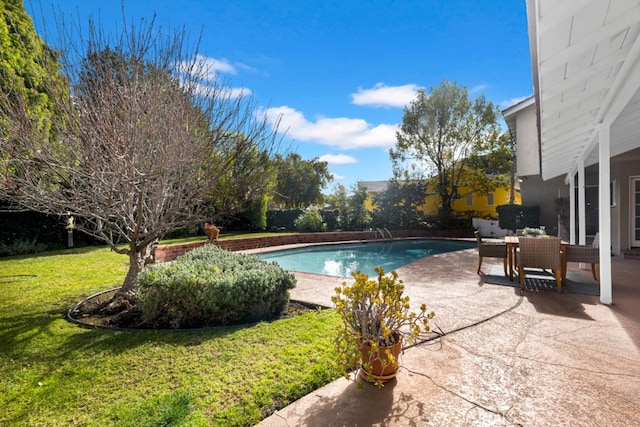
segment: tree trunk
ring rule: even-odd
[[[451,205],[452,203],[452,195],[446,191],[442,191],[440,194],[441,201],[441,205],[438,212],[438,218],[440,223],[440,227],[446,228],[449,226],[450,222],[451,215],[453,210]]]
[[[151,255],[152,246],[148,245],[141,248],[132,243],[129,252],[129,269],[121,288],[114,296],[107,306],[107,311],[111,312],[120,311],[131,308],[136,302],[135,292],[136,286],[136,278],[141,272],[145,270],[147,262]]]
[[[510,168],[510,191],[509,204],[515,204],[515,179],[516,181],[515,172],[515,162],[513,162]]]
[[[126,276],[124,281],[120,292],[130,295],[134,292],[136,285],[136,279],[139,273],[145,270],[145,258],[142,252],[135,251],[131,251],[129,255],[129,269]]]
[[[450,224],[450,221],[452,213],[452,209],[450,205],[448,204],[442,204],[439,211],[438,215],[440,224],[440,227],[444,228],[448,228]]]

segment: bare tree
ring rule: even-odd
[[[233,199],[246,200],[262,196],[259,189],[272,151],[277,147],[277,131],[270,128],[265,119],[257,119],[255,106],[250,98],[235,95],[228,84],[209,74],[205,59],[187,46],[187,36],[182,30],[166,35],[152,23],[141,22],[140,26],[126,25],[119,39],[110,40],[91,22],[88,37],[73,37],[70,33],[78,29],[71,26],[62,26],[62,42],[57,47],[68,90],[53,90],[49,92],[68,94],[54,99],[56,113],[64,118],[53,139],[42,132],[26,110],[26,101],[8,93],[0,93],[0,123],[7,123],[6,129],[0,129],[0,163],[5,179],[0,184],[0,198],[10,201],[14,208],[75,217],[77,229],[103,240],[115,251],[128,256],[130,265],[120,295],[133,296],[136,277],[148,263],[153,245],[169,231],[212,219],[238,206]]]

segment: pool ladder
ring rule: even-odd
[[[385,239],[385,231],[388,235],[388,239],[392,239],[392,236],[389,230],[386,227],[382,229],[378,228],[376,228],[376,239],[377,237],[377,233],[380,233],[382,239]]]

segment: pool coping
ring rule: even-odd
[[[443,237],[428,237],[417,236],[413,237],[403,237],[388,239],[358,240],[351,240],[327,242],[297,243],[248,249],[237,251],[239,253],[252,254],[256,254],[280,251],[304,247],[317,246],[334,245],[360,243],[375,243],[412,240],[437,240],[460,241],[465,241],[474,242],[475,238]]]

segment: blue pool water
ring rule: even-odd
[[[275,261],[285,270],[313,273],[341,277],[350,277],[352,273],[358,270],[370,276],[375,276],[374,267],[383,267],[386,273],[424,257],[442,253],[472,248],[477,245],[473,242],[438,240],[424,240],[411,240],[389,241],[320,245],[258,254],[260,258],[266,261]]]

